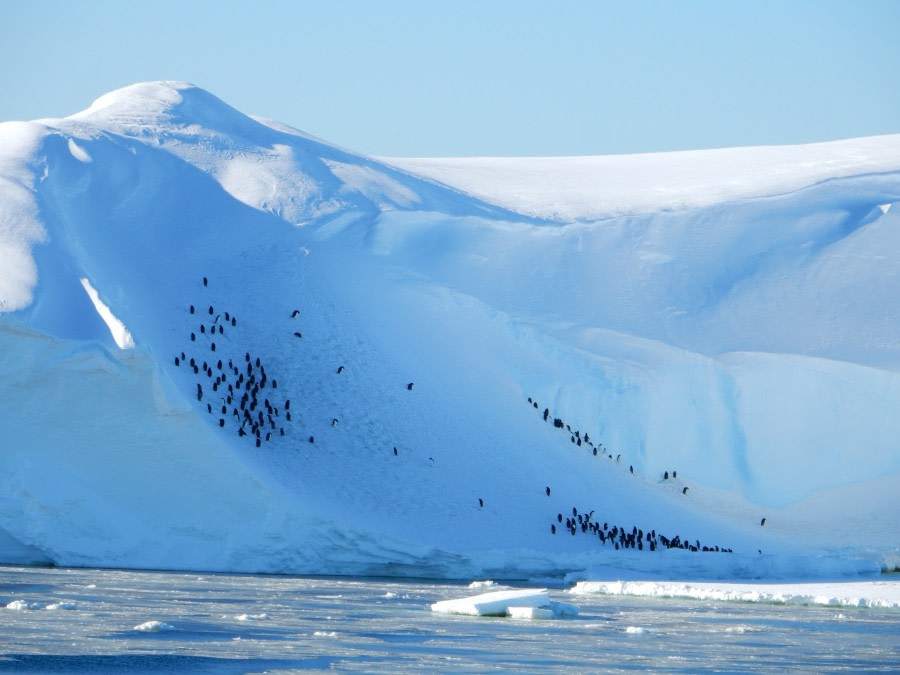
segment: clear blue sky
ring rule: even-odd
[[[0,0],[0,121],[69,115],[88,106],[100,94],[137,81],[181,79],[205,88],[242,111],[275,119],[351,149],[374,155],[420,156],[609,154],[748,145],[799,143],[900,132],[900,0],[739,0],[654,1],[408,0],[230,1]]]

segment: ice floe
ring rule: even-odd
[[[551,601],[546,589],[520,589],[489,592],[474,596],[437,602],[431,605],[432,612],[473,616],[507,616],[515,618],[529,618],[546,619],[577,615],[579,609],[572,604]]]

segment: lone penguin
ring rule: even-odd
[[[761,519],[760,526],[764,526],[766,523],[766,518],[764,517]]]
[[[296,309],[292,312],[291,316],[292,318],[296,318],[298,315],[299,317],[300,311]]]
[[[546,490],[546,495],[549,497],[551,493],[551,490],[549,486],[547,486],[545,492]]]
[[[294,332],[294,336],[298,338],[302,338],[302,334],[299,332]]]
[[[208,281],[207,277],[204,276],[203,279],[203,285],[204,287],[208,286]]]
[[[483,508],[484,504],[484,502],[482,498],[479,498],[479,507],[482,508]]]
[[[343,372],[344,368],[344,366],[342,365],[340,366],[339,366],[337,370],[337,374],[341,374]]]
[[[688,491],[688,487],[684,487],[681,494],[686,495]]]
[[[393,452],[394,456],[396,456],[398,455],[398,451],[395,445],[393,448]]]
[[[407,384],[407,388],[410,392],[413,389],[414,383],[411,382]]]

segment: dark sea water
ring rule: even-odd
[[[168,673],[183,672],[233,673],[320,670],[371,672],[614,672],[644,670],[654,672],[900,672],[900,613],[894,610],[792,606],[609,596],[576,596],[551,588],[551,598],[578,605],[581,614],[573,619],[525,620],[453,616],[431,613],[430,603],[485,592],[462,584],[431,581],[175,573],[82,569],[0,567],[0,672]]]

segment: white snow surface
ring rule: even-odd
[[[579,582],[569,591],[575,595],[594,594],[681,598],[718,601],[759,602],[776,604],[838,606],[855,607],[900,608],[900,581],[824,583],[769,583],[747,584],[696,582],[621,581],[612,582],[590,581]]]
[[[857,579],[900,567],[900,415],[900,209],[900,135],[816,145],[598,158],[379,161],[344,150],[282,125],[246,116],[200,88],[180,82],[155,82],[113,91],[72,117],[0,125],[0,561],[142,568],[507,579],[597,569],[597,578]],[[676,537],[701,550],[617,548],[580,528],[575,512],[593,524]],[[240,408],[252,372],[257,401]]]

